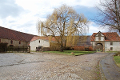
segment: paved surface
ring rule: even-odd
[[[4,54],[0,54],[0,80],[100,80],[99,67],[98,68],[99,62],[100,60],[107,55],[109,54],[105,53],[107,54],[101,53],[97,53],[84,55],[78,56],[72,56],[60,55],[41,53],[28,54],[18,53],[6,53]]]
[[[120,68],[117,66],[116,65],[113,59],[114,52],[112,55],[112,53],[110,54],[106,57],[100,61],[100,66],[104,75],[103,74],[103,79],[107,78],[105,79],[109,80],[120,80]]]

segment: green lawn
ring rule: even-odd
[[[108,53],[117,53],[119,51],[105,51]]]
[[[114,59],[117,65],[120,67],[120,56],[114,56]]]
[[[71,52],[75,53],[73,54],[77,56],[77,55],[81,55],[86,54],[95,53],[95,51],[83,51],[71,50],[64,50],[64,52],[56,51],[45,51],[43,52],[50,53],[63,54],[72,55]]]

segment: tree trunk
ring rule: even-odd
[[[63,52],[63,45],[61,45],[60,48],[60,52]]]

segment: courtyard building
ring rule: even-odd
[[[109,32],[103,33],[99,31],[98,33],[93,33],[91,37],[91,42],[93,49],[99,51],[104,51],[102,52],[107,51],[120,51],[120,39],[119,35],[115,32]]]
[[[5,51],[7,47],[28,47],[32,38],[35,36],[37,35],[35,35],[29,34],[17,31],[2,27],[1,25],[0,27],[0,52],[4,52]]]
[[[43,36],[39,36],[25,33],[17,31],[2,27],[1,25],[0,27],[0,52],[2,52],[6,51],[7,47],[30,47],[31,52],[32,51],[36,51],[39,48],[44,48],[44,50],[59,50],[59,45],[57,43],[55,38],[50,36],[47,37]],[[77,36],[75,37],[79,37],[77,41],[77,44],[75,45],[71,45],[72,49],[77,50],[89,50],[104,51],[102,52],[107,51],[120,51],[120,39],[119,35],[115,32],[109,32],[103,33],[99,31],[98,33],[93,33],[92,36]],[[57,36],[58,39],[61,37]]]

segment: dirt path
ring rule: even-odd
[[[9,54],[4,54],[0,55],[0,80],[98,80],[100,79],[99,68],[99,63],[100,59],[107,55],[107,53],[97,53],[84,55],[78,56],[68,56],[64,55],[46,54],[41,53],[29,54],[13,54],[7,53]],[[10,61],[7,61],[8,60]],[[8,62],[5,62],[6,61]]]

